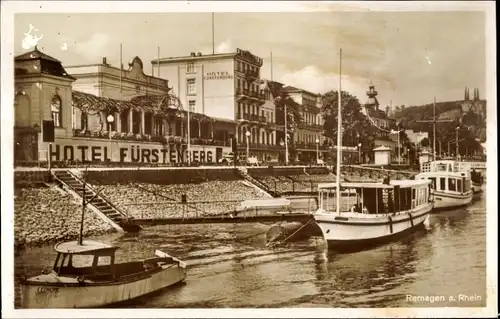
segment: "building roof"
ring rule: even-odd
[[[15,70],[15,75],[34,74],[47,74],[70,79],[75,80],[75,78],[68,74],[62,65],[61,61],[58,60],[38,50],[38,47],[35,46],[34,50],[20,55],[14,58]],[[27,69],[25,62],[30,62],[28,61],[33,61],[32,68]]]
[[[81,245],[78,244],[78,241],[73,241],[60,243],[55,246],[55,250],[60,253],[71,254],[82,254],[89,253],[106,250],[114,250],[118,249],[118,247],[104,243],[96,241],[87,240],[83,240]]]
[[[157,59],[152,60],[151,63],[154,65],[166,63],[185,62],[200,60],[209,60],[226,58],[230,58],[235,57],[237,53],[233,52],[235,53],[230,53],[210,54],[206,54],[204,55],[200,53],[196,53],[195,55],[184,56],[174,57],[169,57]]]
[[[318,94],[313,93],[309,91],[302,89],[291,86],[285,86],[283,89],[284,92],[290,92],[288,93],[297,92],[306,93],[314,96],[318,96]]]
[[[239,57],[243,59],[260,67],[262,66],[263,60],[250,52],[250,51],[237,48],[235,52],[226,53],[208,54],[203,54],[200,52],[193,52],[188,56],[173,57],[161,58],[155,59],[150,62],[154,65],[159,64],[173,63],[182,62],[193,62],[199,60],[209,60],[229,58]]]
[[[284,84],[274,81],[267,81],[268,86],[273,97],[276,97],[280,95],[282,91],[281,91],[284,85]]]
[[[34,50],[31,51],[17,56],[13,59],[16,61],[20,61],[35,60],[41,59],[49,61],[61,63],[61,61],[50,56],[40,51],[39,51],[37,46],[35,46]]]
[[[380,146],[378,147],[373,149],[373,151],[389,151],[392,149],[386,146]]]
[[[386,115],[385,111],[378,109],[372,109],[368,108],[368,113],[370,117],[380,119],[388,119],[387,115]]]

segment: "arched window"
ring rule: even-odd
[[[62,105],[61,99],[58,95],[54,95],[51,102],[51,108],[52,118],[54,122],[54,126],[57,127],[62,127],[61,114],[61,103]]]

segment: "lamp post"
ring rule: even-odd
[[[361,149],[362,143],[358,143],[358,160],[360,165],[362,164],[361,161]]]
[[[316,163],[318,163],[319,159],[319,145],[320,141],[319,138],[316,138],[315,143],[316,141]]]
[[[114,116],[111,114],[110,113],[107,117],[108,127],[108,131],[110,146],[110,157],[109,155],[110,163],[112,160],[112,150],[111,133],[112,125],[114,121]]]
[[[288,137],[287,118],[287,106],[285,102],[284,109],[284,115],[285,133],[285,165],[288,165],[289,160],[288,147]]]
[[[248,164],[249,156],[249,139],[251,134],[250,131],[247,130],[245,134],[246,138],[246,161]]]

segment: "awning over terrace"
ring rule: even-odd
[[[137,111],[149,112],[155,115],[162,115],[167,116],[176,115],[180,117],[184,117],[187,116],[187,111],[183,109],[182,104],[176,96],[167,94],[168,95],[150,95],[138,96],[131,99],[131,101],[124,101],[103,97],[99,97],[92,94],[76,91],[72,91],[72,100],[73,106],[90,115],[105,111],[115,110],[118,112],[131,109]],[[201,121],[212,122],[217,121],[203,114],[191,112],[190,115],[191,119]]]

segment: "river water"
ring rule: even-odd
[[[188,263],[188,276],[185,284],[174,287],[158,295],[131,303],[128,307],[163,308],[285,307],[440,307],[448,306],[470,307],[484,307],[486,303],[486,212],[484,197],[464,208],[431,214],[429,226],[404,239],[369,250],[346,254],[328,253],[322,238],[316,238],[294,243],[286,247],[269,249],[265,247],[265,232],[271,225],[257,224],[227,224],[158,226],[145,229],[136,237],[124,235],[109,235],[95,238],[113,243],[122,247],[117,252],[118,261],[151,257],[155,249],[162,248]],[[32,275],[51,267],[55,256],[52,245],[22,250],[15,258],[16,275]]]

